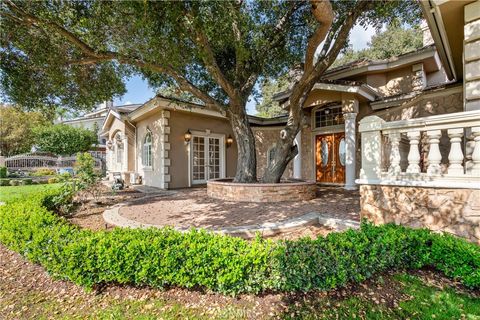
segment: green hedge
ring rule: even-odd
[[[3,179],[7,177],[7,167],[3,166],[0,166],[0,179]]]
[[[306,291],[312,289],[326,289],[338,287],[352,281],[362,281],[376,273],[391,269],[433,267],[473,288],[480,288],[480,247],[452,236],[435,234],[425,230],[416,230],[394,225],[374,226],[364,223],[361,229],[331,234],[325,238],[290,241],[272,241],[258,238],[252,241],[195,230],[185,233],[178,232],[170,228],[141,230],[121,229],[94,232],[77,228],[49,210],[61,195],[58,191],[48,191],[25,200],[0,207],[0,242],[31,260],[42,265],[55,277],[69,280],[87,287],[105,283],[147,285],[155,287],[178,286],[190,288],[199,287],[230,294],[245,292],[280,291]]]

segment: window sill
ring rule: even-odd
[[[142,167],[143,171],[153,171],[153,167],[149,166],[144,166]]]

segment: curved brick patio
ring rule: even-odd
[[[176,190],[174,194],[162,197],[153,197],[127,204],[118,209],[118,214],[122,217],[143,224],[161,226],[172,226],[179,228],[201,227],[214,229],[252,225],[259,225],[267,223],[275,223],[296,218],[309,213],[317,213],[321,216],[334,219],[359,221],[359,196],[358,191],[347,191],[338,187],[319,187],[317,191],[317,198],[309,201],[266,203],[252,203],[216,200],[208,197],[206,193],[206,188],[196,188]]]

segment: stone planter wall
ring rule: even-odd
[[[480,189],[459,189],[391,186],[373,185],[362,185],[360,189],[361,201],[361,217],[370,220],[376,224],[393,223],[414,227],[426,227],[435,231],[442,231],[454,234],[480,244]]]
[[[251,184],[233,183],[231,179],[220,179],[218,180],[212,180],[207,182],[207,195],[213,198],[229,201],[254,202],[270,202],[293,201],[302,201],[314,199],[316,196],[316,183],[312,181],[289,182],[274,184],[267,184],[257,183]]]

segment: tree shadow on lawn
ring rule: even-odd
[[[480,315],[480,290],[470,290],[433,270],[424,269],[415,271],[389,272],[377,275],[370,279],[358,284],[349,284],[344,287],[335,290],[288,294],[284,296],[283,303],[289,307],[278,317],[284,319],[421,319],[477,319]]]

